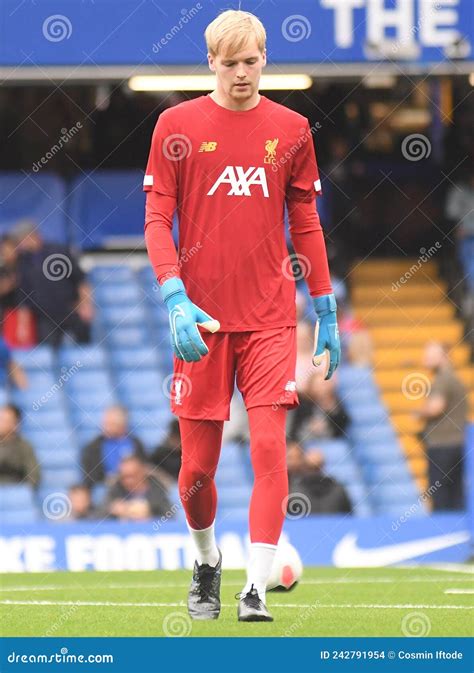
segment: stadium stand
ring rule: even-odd
[[[397,259],[369,260],[354,268],[351,275],[353,286],[353,301],[356,315],[369,327],[375,346],[374,375],[393,428],[392,444],[402,447],[404,456],[420,490],[425,491],[427,487],[427,463],[423,446],[417,436],[423,426],[410,414],[418,409],[423,402],[429,383],[428,373],[421,367],[422,346],[433,337],[450,347],[450,357],[457,373],[470,391],[470,414],[472,419],[474,415],[474,368],[469,363],[469,346],[463,341],[464,327],[455,314],[455,306],[449,301],[447,288],[438,274],[437,266],[433,260],[422,262],[408,258],[403,260]],[[380,282],[381,277],[401,280],[397,283]]]

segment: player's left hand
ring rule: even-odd
[[[329,355],[329,367],[325,380],[329,380],[340,362],[341,351],[336,312],[337,306],[334,294],[330,294],[313,298],[314,307],[318,318],[316,328],[314,354],[312,359],[314,366],[319,367],[324,359],[325,350],[327,350]]]

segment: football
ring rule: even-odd
[[[301,579],[303,572],[303,565],[299,554],[295,547],[287,542],[280,542],[275,557],[272,569],[267,585],[267,590],[272,591],[288,591],[294,588]]]

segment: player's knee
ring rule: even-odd
[[[284,443],[280,443],[264,438],[260,438],[252,447],[252,462],[255,476],[282,472],[286,473],[286,448]]]

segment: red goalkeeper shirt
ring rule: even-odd
[[[161,114],[155,127],[143,188],[168,198],[162,202],[176,204],[179,222],[178,266],[172,274],[180,276],[192,301],[221,322],[221,331],[249,331],[295,325],[295,285],[284,232],[284,208],[286,199],[290,213],[298,212],[299,204],[312,204],[314,215],[313,222],[304,224],[303,233],[320,229],[314,199],[321,189],[313,143],[307,118],[262,96],[257,106],[247,111],[233,111],[219,106],[208,94],[172,107]],[[151,259],[159,256],[159,249],[153,251],[154,241],[147,235],[147,243]],[[331,291],[324,250],[323,273],[328,280],[322,293]],[[171,228],[171,217],[166,217],[167,225]],[[302,262],[313,264],[315,259]]]

